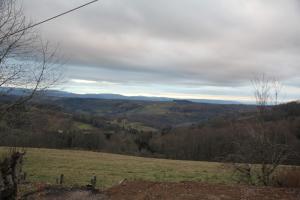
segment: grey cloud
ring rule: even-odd
[[[73,76],[91,76],[95,79],[101,77],[101,72],[96,70],[110,69],[116,72],[103,77],[104,80],[121,78],[125,80],[149,83],[154,82],[181,82],[201,83],[209,85],[242,85],[248,83],[254,74],[265,73],[285,79],[300,77],[299,65],[300,61],[300,8],[298,0],[201,0],[190,0],[186,1],[178,0],[163,0],[159,1],[139,0],[103,0],[98,3],[58,20],[42,26],[41,31],[45,38],[54,43],[59,43],[66,56],[70,58],[70,64],[93,67],[93,73],[81,71],[79,75],[74,72]],[[27,13],[35,20],[41,19],[80,4],[84,0],[47,0],[43,1],[35,0],[25,0],[24,6]],[[128,76],[117,75],[117,73],[125,74]]]

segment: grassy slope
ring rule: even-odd
[[[117,121],[117,120],[113,120],[112,119],[111,124],[119,125],[117,126],[123,127],[128,130],[130,129],[134,129],[139,131],[152,132],[157,132],[158,130],[152,127],[144,125],[143,123],[135,122],[129,122],[128,120],[124,120],[120,122]]]
[[[75,121],[74,124],[74,128],[81,130],[92,130],[97,129],[91,125],[86,123],[78,122]]]
[[[82,151],[61,150],[39,149],[27,149],[24,170],[27,172],[29,180],[35,182],[45,182],[54,184],[57,177],[61,174],[65,174],[65,180],[67,185],[84,185],[88,183],[92,176],[96,175],[98,180],[98,187],[107,187],[113,185],[126,178],[132,180],[137,179],[159,181],[182,181],[189,180],[215,182],[222,182],[226,183],[231,182],[230,173],[229,171],[224,169],[222,165],[218,163],[199,162],[187,161],[181,161],[158,159],[144,158],[111,154]],[[4,153],[8,149],[0,147],[0,152]]]

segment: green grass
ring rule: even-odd
[[[169,111],[168,110],[171,104],[172,106],[172,103],[168,102],[164,102],[166,103],[160,103],[148,105],[146,106],[141,110],[138,112],[145,114],[146,114],[163,115],[168,114]]]
[[[74,124],[75,128],[77,128],[81,130],[91,130],[95,129],[92,125],[84,123],[79,122],[75,122]]]
[[[225,169],[222,164],[218,163],[168,160],[162,159],[156,159],[136,157],[85,151],[59,150],[41,149],[31,149],[27,149],[24,165],[24,172],[26,170],[29,181],[34,182],[41,182],[53,184],[60,174],[64,174],[66,185],[86,185],[93,176],[97,175],[97,187],[108,187],[113,185],[124,179],[135,180],[170,181],[174,182],[185,181],[199,181],[223,183],[232,183],[230,171]],[[0,148],[0,152],[4,153],[8,148]]]
[[[141,124],[143,123],[135,122],[131,122],[133,123],[129,123],[127,126],[127,128],[132,128],[140,131],[149,132],[156,132],[157,130],[157,129]]]
[[[134,129],[139,131],[150,132],[154,132],[158,131],[158,130],[152,127],[147,126],[142,123],[138,122],[129,122],[129,121],[124,119],[123,121],[119,122],[116,120],[111,121],[111,123],[117,125],[121,127],[123,127],[128,130],[130,129]]]

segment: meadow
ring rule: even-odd
[[[193,181],[201,181],[215,183],[233,183],[232,172],[220,163],[192,161],[184,161],[160,159],[146,158],[95,152],[74,150],[37,149],[31,148],[27,148],[24,163],[24,170],[27,174],[27,178],[30,182],[37,183],[44,183],[55,184],[60,174],[64,174],[65,180],[65,185],[70,186],[82,186],[88,184],[90,180],[93,176],[97,176],[97,187],[102,188],[106,188],[116,184],[125,179],[130,180],[139,180],[162,181],[170,182]],[[0,147],[0,153],[2,154],[8,151],[8,148]]]

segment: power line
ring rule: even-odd
[[[72,9],[57,15],[41,21],[27,27],[17,31],[5,36],[6,37],[11,36],[24,31],[28,29],[30,29],[42,24],[48,22],[65,15],[69,13],[73,12],[77,10],[87,6],[100,0],[94,0],[89,2]],[[2,39],[5,37],[1,38]]]

